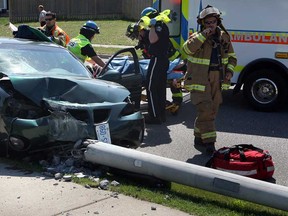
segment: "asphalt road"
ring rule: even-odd
[[[245,101],[242,94],[232,96],[232,89],[223,93],[224,102],[221,106],[216,122],[217,132],[217,141],[216,148],[238,144],[252,144],[255,146],[269,151],[275,164],[275,169],[273,182],[281,185],[288,186],[288,169],[287,165],[288,139],[288,133],[287,129],[288,123],[288,106],[279,111],[270,113],[264,112],[259,112],[252,109]],[[195,116],[195,109],[191,103],[189,95],[186,94],[181,108],[177,116],[173,116],[167,112],[167,122],[162,125],[146,125],[146,129],[144,142],[138,150],[157,155],[203,166],[208,161],[209,157],[204,155],[193,147],[193,124]],[[169,89],[167,89],[168,98],[171,97]],[[141,105],[144,109],[145,104]]]

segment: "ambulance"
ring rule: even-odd
[[[273,1],[267,0],[153,0],[153,7],[159,11],[167,9],[171,10],[170,16],[171,22],[168,23],[171,39],[176,47],[180,49],[190,34],[200,29],[200,27],[197,23],[197,17],[200,11],[208,5],[214,6],[220,10],[223,24],[227,31],[229,32],[238,61],[234,73],[232,80],[232,85],[233,93],[243,92],[246,100],[256,109],[260,111],[274,111],[287,101],[288,89],[288,0],[277,0]]]

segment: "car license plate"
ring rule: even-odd
[[[110,135],[109,124],[107,123],[103,123],[101,124],[97,124],[96,127],[96,132],[98,140],[106,143],[111,143],[111,139]]]

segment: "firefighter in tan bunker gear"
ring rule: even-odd
[[[191,102],[196,106],[197,115],[194,124],[194,147],[200,150],[205,148],[206,154],[212,154],[215,150],[216,135],[215,120],[219,107],[222,102],[222,97],[221,90],[225,90],[229,88],[234,69],[237,63],[236,56],[228,33],[225,29],[221,22],[220,11],[216,8],[209,5],[200,12],[197,22],[200,24],[200,31],[193,33],[183,45],[183,50],[187,55],[187,71],[184,84],[186,89],[190,91]]]

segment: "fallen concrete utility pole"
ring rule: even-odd
[[[202,189],[235,198],[252,202],[282,210],[288,211],[288,187],[283,186],[270,183],[246,177],[213,169],[166,158],[121,147],[101,142],[95,141],[95,143],[89,144],[84,153],[85,160],[90,162],[124,170],[131,172],[149,175],[164,180]]]

